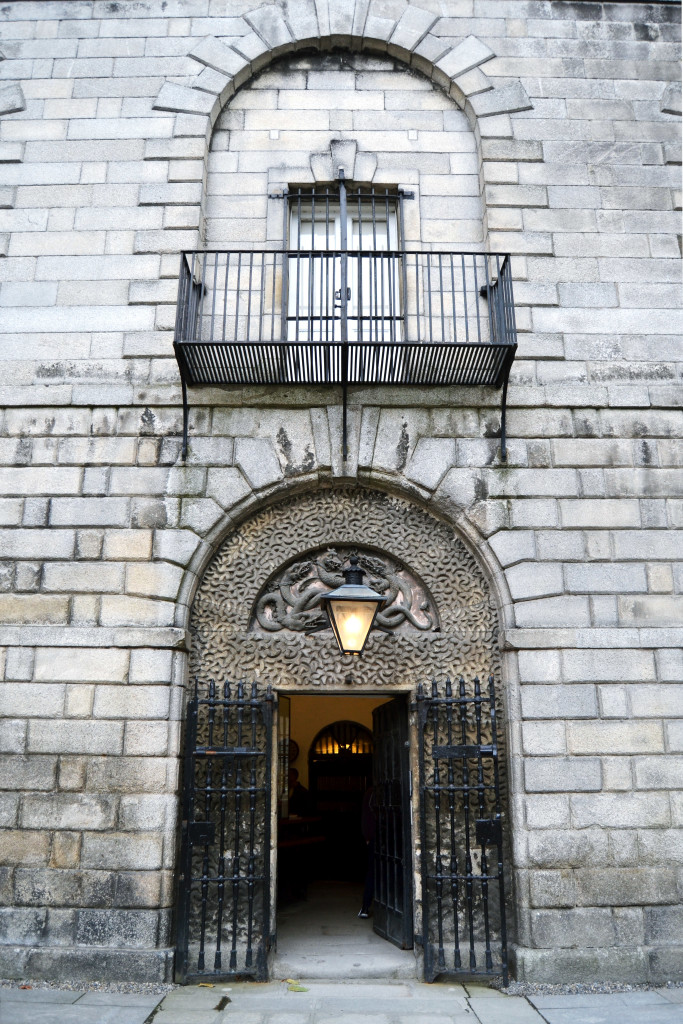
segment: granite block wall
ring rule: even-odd
[[[203,566],[231,526],[265,501],[288,491],[356,481],[406,495],[457,525],[489,570],[502,612],[510,764],[517,976],[537,980],[663,980],[683,976],[680,905],[683,888],[683,659],[680,250],[680,33],[678,5],[524,0],[310,0],[253,6],[246,0],[177,0],[113,4],[100,0],[10,0],[0,10],[0,403],[0,746],[0,975],[159,979],[172,975],[179,765],[186,676],[188,607]],[[337,157],[359,180],[410,187],[406,236],[409,247],[511,253],[519,345],[509,388],[509,461],[499,459],[500,394],[483,388],[350,390],[350,459],[341,460],[341,395],[325,388],[193,392],[188,459],[180,460],[181,389],[172,347],[179,251],[197,247],[278,247],[283,203],[267,195],[284,184],[324,180]]]

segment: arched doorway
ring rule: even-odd
[[[497,610],[484,573],[453,527],[406,500],[363,488],[331,488],[290,498],[262,509],[227,537],[204,573],[193,604],[191,669],[196,688],[190,715],[186,767],[186,830],[181,888],[179,959],[181,976],[248,974],[267,977],[269,952],[276,942],[277,815],[278,795],[276,704],[296,694],[374,696],[385,702],[400,694],[405,710],[407,765],[406,814],[413,857],[403,893],[410,903],[411,928],[422,938],[432,974],[458,969],[458,928],[469,951],[469,967],[487,974],[501,970],[501,953],[490,952],[500,937],[500,904],[487,914],[497,874],[486,868],[486,844],[491,864],[502,860],[502,845],[481,821],[500,819],[505,802],[505,762],[498,750],[484,703],[472,690],[474,678],[500,677]],[[362,659],[345,660],[333,651],[329,634],[311,631],[320,624],[319,596],[340,581],[339,569],[350,552],[358,553],[376,588],[389,595],[380,630],[372,634]],[[462,676],[465,690],[454,695],[448,681]],[[495,787],[496,799],[477,802],[477,795]],[[502,718],[500,687],[494,704]],[[489,915],[475,928],[474,915]]]

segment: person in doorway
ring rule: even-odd
[[[371,785],[366,792],[363,802],[361,816],[361,829],[367,848],[367,865],[362,905],[358,917],[362,919],[369,918],[374,896],[374,856],[377,825],[376,807],[374,801],[374,789]]]
[[[297,769],[289,767],[288,776],[288,810],[289,816],[306,817],[310,815],[310,795],[308,790],[298,781],[299,773]]]

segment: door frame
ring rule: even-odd
[[[409,743],[408,752],[408,799],[410,812],[408,816],[408,832],[406,843],[411,859],[410,878],[412,905],[413,950],[421,949],[416,919],[416,900],[420,891],[420,854],[416,843],[420,826],[418,752],[418,725],[416,709],[414,705],[415,689],[411,686],[395,687],[390,690],[369,687],[327,690],[322,692],[318,689],[280,686],[273,689],[274,702],[272,720],[272,751],[278,751],[279,731],[279,719],[278,706],[280,696],[335,697],[384,698],[387,702],[398,697],[404,699],[406,704]],[[277,952],[277,894],[278,872],[277,856],[278,792],[278,757],[273,755],[271,767],[271,784],[272,788],[270,842],[270,894],[271,924],[269,942],[269,958]]]

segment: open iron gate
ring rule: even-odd
[[[410,811],[409,733],[407,700],[400,696],[373,710],[374,755],[373,776],[373,800],[376,823],[376,835],[374,845],[375,890],[374,895],[373,928],[376,933],[404,950],[413,947],[413,900]]]
[[[177,978],[180,983],[210,977],[252,976],[255,980],[267,980],[267,955],[270,933],[270,853],[271,777],[273,701],[270,691],[260,694],[255,684],[225,682],[218,690],[212,680],[201,693],[197,686],[188,706],[185,749],[181,851],[181,872],[179,880]]]
[[[441,689],[433,681],[430,695],[418,689],[420,789],[420,829],[421,833],[424,970],[425,981],[433,981],[440,973],[501,975],[506,986],[508,975],[501,801],[494,680],[489,676],[488,692],[483,695],[477,678],[469,695],[462,676],[455,692],[449,679]]]

